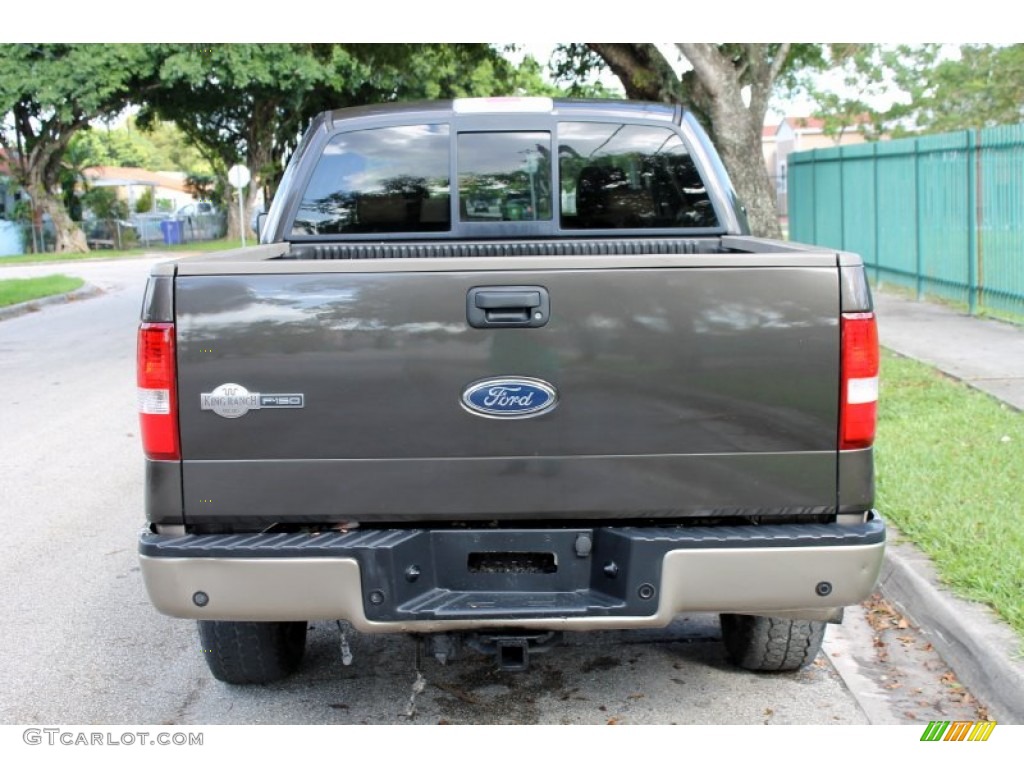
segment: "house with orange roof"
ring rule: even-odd
[[[172,212],[192,201],[192,196],[185,186],[186,174],[178,172],[157,172],[135,167],[94,166],[83,170],[83,175],[89,187],[116,187],[119,198],[125,200],[133,211],[140,196],[148,189],[152,189],[156,209]]]

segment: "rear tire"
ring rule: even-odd
[[[720,614],[720,622],[723,641],[730,661],[741,668],[754,671],[794,671],[812,662],[820,650],[827,622],[735,614]]]
[[[305,650],[307,622],[245,622],[200,620],[198,624],[202,651],[211,672],[216,679],[228,683],[241,685],[266,683],[282,679],[296,670],[301,662]]]

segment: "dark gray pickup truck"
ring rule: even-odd
[[[662,627],[683,611],[719,612],[726,651],[735,664],[754,670],[791,670],[814,659],[828,623],[873,590],[883,555],[885,528],[873,505],[873,457],[878,365],[876,324],[862,262],[853,254],[752,238],[718,157],[694,117],[672,106],[625,102],[473,99],[340,110],[318,117],[289,164],[257,247],[158,265],[147,286],[139,335],[138,387],[146,465],[146,526],[139,539],[142,571],[151,600],[163,614],[198,620],[205,658],[216,678],[233,683],[267,682],[293,671],[302,659],[308,620],[340,620],[365,633],[415,633],[444,661],[463,642],[494,653],[503,669],[519,669],[563,631]]]

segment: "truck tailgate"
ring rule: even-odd
[[[188,523],[286,522],[618,519],[821,513],[835,511],[839,372],[839,281],[835,254],[731,254],[666,256],[642,261],[593,258],[413,260],[403,262],[265,263],[220,270],[179,267],[175,296],[185,515]],[[550,299],[550,319],[537,328],[474,328],[467,322],[467,295],[473,287],[542,287]],[[557,407],[533,418],[488,418],[463,407],[463,394],[472,383],[502,376],[541,380],[557,391]],[[260,407],[230,418],[201,406],[223,384],[266,395],[302,397],[301,407]],[[264,400],[265,405],[296,405],[298,400]]]

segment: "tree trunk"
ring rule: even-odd
[[[251,226],[254,208],[260,189],[258,180],[255,176],[243,190],[244,218],[240,225],[239,219],[238,190],[232,187],[228,187],[231,191],[230,201],[228,201],[227,234],[229,239],[237,239],[241,237],[241,226],[245,226],[245,234],[246,244],[250,245],[256,243],[256,236]]]
[[[781,240],[782,234],[779,218],[776,193],[771,184],[764,164],[760,135],[752,147],[749,142],[737,152],[731,149],[722,151],[722,160],[729,172],[741,201],[746,209],[748,221],[753,235]],[[719,136],[723,135],[721,130],[715,132]]]
[[[226,202],[227,208],[227,239],[240,239],[241,233],[239,218],[238,191],[237,189],[229,185],[230,194],[229,198]]]
[[[28,191],[38,211],[42,214],[48,214],[55,230],[55,243],[54,250],[58,253],[87,253],[89,250],[84,232],[70,217],[61,200],[56,199],[47,192],[41,184],[35,183],[29,186]]]
[[[71,218],[60,201],[54,201],[49,212],[56,231],[55,248],[56,253],[86,253],[90,250],[88,246],[85,233]]]
[[[746,66],[752,68],[749,105],[744,104],[743,86],[737,64],[722,54],[715,45],[703,43],[681,43],[676,45],[693,66],[692,79],[696,81],[690,89],[691,98],[709,122],[709,131],[739,197],[745,208],[752,233],[758,236],[779,239],[781,235],[775,192],[770,183],[763,155],[761,133],[767,106],[767,98],[782,62],[769,62],[767,46],[746,45]],[[787,48],[780,55],[785,58]]]
[[[780,239],[782,235],[779,220],[775,191],[772,187],[764,161],[761,140],[761,125],[755,126],[749,111],[740,104],[740,108],[718,101],[710,108],[711,135],[738,195],[745,208],[752,233],[761,237]]]
[[[272,109],[264,120],[257,120],[254,129],[250,133],[247,140],[248,150],[246,154],[245,162],[252,175],[250,182],[243,190],[244,200],[244,220],[238,222],[239,212],[237,191],[233,187],[232,204],[228,218],[228,237],[240,238],[240,226],[244,228],[247,245],[256,243],[256,235],[252,227],[254,207],[266,172],[273,164],[273,136],[266,128],[272,121]]]
[[[257,242],[257,237],[254,229],[252,225],[254,217],[255,208],[261,187],[258,179],[254,179],[246,189],[246,197],[245,202],[246,218],[244,224],[246,228],[246,235],[247,243],[254,244]]]

